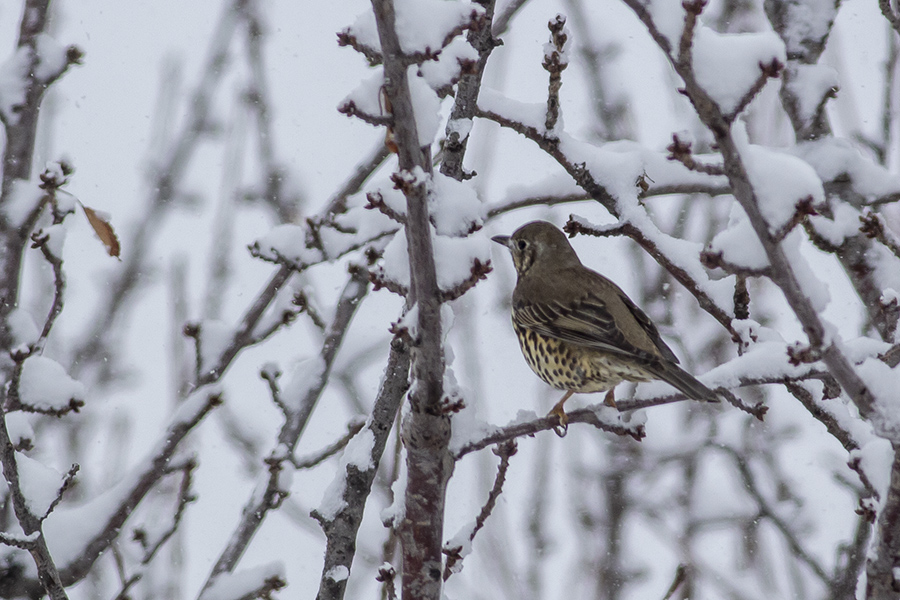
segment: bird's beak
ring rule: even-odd
[[[491,238],[491,240],[508,248],[509,248],[510,240],[510,236],[503,235],[499,235]]]

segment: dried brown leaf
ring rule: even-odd
[[[95,210],[82,204],[82,207],[89,223],[106,248],[109,255],[118,258],[120,257],[120,246],[119,241],[112,226],[109,221],[100,216]]]

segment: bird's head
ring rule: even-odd
[[[520,278],[530,271],[554,270],[582,264],[564,233],[551,223],[543,221],[533,221],[519,228],[510,236],[494,236],[492,240],[506,247],[510,250],[517,273]]]

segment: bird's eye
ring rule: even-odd
[[[525,250],[527,246],[527,242],[524,240],[518,240],[517,244],[517,248],[522,251],[524,251]]]

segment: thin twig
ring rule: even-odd
[[[291,457],[291,461],[295,469],[309,469],[315,467],[344,449],[353,437],[359,433],[365,425],[365,421],[356,421],[348,424],[347,431],[343,436],[331,444],[319,451],[306,457]]]
[[[141,561],[141,565],[148,565],[162,547],[175,533],[182,521],[187,505],[197,500],[192,491],[193,473],[197,466],[196,460],[189,459],[179,465],[172,465],[167,469],[169,473],[182,472],[182,478],[177,497],[177,506],[170,525],[154,544],[149,546],[145,545],[145,553]]]
[[[471,544],[477,534],[483,527],[487,519],[491,514],[503,489],[509,465],[509,458],[517,452],[515,440],[509,440],[500,444],[494,449],[494,453],[501,458],[492,488],[489,493],[487,500],[476,519],[473,527],[468,536],[468,543]],[[445,546],[443,552],[447,557],[443,572],[443,581],[447,581],[452,574],[462,569],[461,563],[464,557],[461,553],[463,549],[461,546]]]
[[[526,436],[532,436],[538,432],[553,430],[559,426],[559,419],[555,414],[545,417],[497,428],[478,439],[469,441],[453,451],[453,459],[458,460],[468,454],[490,446]],[[592,425],[599,429],[622,436],[627,436],[637,441],[641,440],[645,434],[643,423],[629,424],[627,416],[614,423],[599,418],[596,411],[602,406],[594,406],[566,412],[570,424],[582,423]]]
[[[66,286],[66,281],[62,258],[54,255],[48,244],[49,236],[41,231],[33,235],[33,247],[39,248],[46,261],[51,265],[54,278],[54,294],[52,303],[38,340],[35,343],[35,348],[39,350],[43,348],[50,333],[58,317],[61,313],[64,305],[64,297]]]
[[[687,575],[687,567],[683,564],[679,564],[676,569],[673,581],[663,599],[664,600],[670,600],[679,587],[685,582]]]

